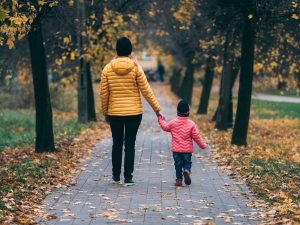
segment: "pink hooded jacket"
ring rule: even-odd
[[[171,132],[172,138],[172,149],[171,147],[172,152],[176,152],[191,153],[193,152],[193,144],[192,140],[193,140],[197,143],[200,148],[205,149],[207,146],[205,142],[202,139],[199,133],[199,131],[195,123],[187,117],[182,117],[178,116],[170,122],[168,123],[165,121],[163,116],[159,116],[158,121],[160,126],[164,131]]]

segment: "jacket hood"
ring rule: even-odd
[[[113,60],[112,59],[111,66],[112,70],[117,74],[119,75],[123,75],[127,74],[132,71],[135,66],[135,64],[133,60],[127,57],[119,57],[121,58],[117,58]]]

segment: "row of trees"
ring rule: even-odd
[[[36,141],[35,148],[37,152],[50,151],[55,151],[54,139],[52,123],[52,110],[48,80],[48,71],[47,64],[57,72],[60,70],[61,74],[65,73],[65,69],[70,69],[78,76],[72,80],[77,80],[78,102],[78,122],[84,122],[95,121],[96,117],[93,92],[93,83],[91,69],[93,66],[94,71],[99,71],[99,67],[102,67],[112,55],[113,46],[118,35],[131,35],[126,29],[125,15],[121,15],[122,11],[126,11],[132,1],[97,2],[93,2],[81,0],[73,1],[39,1],[35,0],[29,1],[14,1],[7,0],[0,6],[0,28],[1,34],[0,41],[0,45],[3,45],[0,50],[2,55],[6,54],[8,56],[12,52],[17,52],[17,56],[11,60],[25,60],[30,59],[33,81],[36,115]],[[11,59],[9,56],[3,59],[1,67],[1,81],[4,81],[9,68],[15,67],[15,65],[5,66]],[[29,56],[23,53],[21,49],[27,45],[24,38],[28,38]]]
[[[299,76],[299,69],[296,65],[299,60],[298,50],[299,46],[299,4],[291,1],[247,1],[229,0],[199,1],[176,0],[164,2],[154,1],[151,5],[154,15],[149,14],[146,20],[152,32],[148,34],[148,39],[162,47],[164,51],[175,57],[175,66],[185,68],[185,74],[178,88],[179,72],[180,68],[174,68],[173,83],[172,89],[182,98],[191,103],[194,75],[194,68],[202,66],[207,58],[206,73],[198,113],[206,113],[213,76],[215,63],[222,66],[219,104],[214,117],[216,121],[216,129],[225,130],[232,125],[232,88],[239,72],[240,74],[239,81],[238,102],[232,137],[232,144],[241,145],[246,145],[251,103],[252,87],[255,66],[260,64],[258,72],[262,74],[267,71],[272,72],[278,77],[282,75],[277,73],[274,67],[285,68],[285,72]],[[274,54],[274,51],[281,52],[284,47],[284,55]],[[169,43],[165,44],[167,38]]]
[[[232,139],[233,144],[242,145],[246,144],[251,102],[253,71],[256,67],[258,73],[264,73],[265,67],[270,73],[278,69],[287,73],[298,73],[299,52],[299,4],[294,2],[273,0],[267,2],[258,0],[242,2],[237,0],[168,0],[141,1],[127,0],[106,1],[64,0],[38,1],[6,0],[0,7],[0,48],[1,56],[5,56],[0,62],[0,85],[4,80],[9,68],[15,69],[16,62],[30,59],[32,71],[36,110],[36,151],[55,151],[52,127],[52,111],[48,83],[49,70],[58,74],[67,73],[71,80],[77,81],[78,103],[78,121],[85,122],[96,120],[93,92],[93,84],[92,72],[98,75],[103,67],[113,56],[114,45],[117,38],[124,35],[141,45],[150,47],[159,46],[159,51],[172,57],[174,77],[172,89],[182,98],[191,103],[195,69],[199,69],[202,65],[206,65],[206,74],[203,82],[204,86],[198,113],[206,113],[210,91],[215,70],[222,66],[222,73],[219,105],[216,111],[216,127],[221,130],[226,130],[232,119],[233,112],[231,98],[233,85],[240,71],[238,104]],[[184,76],[181,80],[181,71],[184,71]],[[30,50],[30,58],[26,50]]]

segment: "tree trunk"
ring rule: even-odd
[[[222,80],[222,84],[220,98],[217,115],[216,120],[216,128],[219,130],[227,130],[227,128],[229,105],[230,94],[231,90],[230,91],[231,85],[231,78],[233,70],[233,61],[231,57],[230,56],[226,59],[225,64],[223,70]]]
[[[227,126],[228,128],[232,128],[233,126],[233,97],[232,90],[234,86],[235,81],[237,77],[238,73],[240,69],[240,58],[236,58],[234,61],[232,72],[231,80],[231,84],[229,98],[228,115]]]
[[[221,97],[223,85],[223,81],[224,71],[226,66],[226,62],[228,58],[229,41],[229,37],[230,31],[228,31],[225,38],[224,49],[223,67],[221,77],[219,92],[219,98],[217,107],[213,116],[212,121],[216,121],[219,109],[221,102]]]
[[[175,93],[174,89],[175,91],[175,88],[174,79],[176,75],[176,67],[174,67],[172,71],[172,76],[171,76],[169,81],[170,83],[171,92]]]
[[[55,151],[53,130],[52,123],[52,109],[49,90],[48,81],[46,59],[42,33],[41,17],[39,14],[35,19],[33,23],[30,31],[28,35],[29,45],[30,50],[33,81],[35,101],[36,115],[36,135],[35,152],[48,152]]]
[[[82,56],[84,54],[84,50],[87,44],[86,36],[81,34],[86,31],[86,25],[85,6],[85,2],[78,0],[77,5],[78,23],[77,36],[78,48],[81,56],[79,61],[80,67],[79,65],[80,70],[78,76],[78,121],[84,123],[91,121],[96,121],[96,116],[94,103],[93,88],[90,69],[90,65]]]
[[[88,122],[88,102],[87,95],[88,91],[87,88],[86,69],[87,65],[83,58],[81,58],[80,61],[80,68],[78,80],[78,121],[82,123],[84,123]]]
[[[189,104],[191,104],[192,100],[193,85],[194,79],[194,66],[192,62],[193,58],[194,57],[190,57],[187,59],[186,66],[186,70],[185,75],[183,81],[179,90],[179,97],[186,101]]]
[[[254,25],[251,19],[247,17],[245,19],[245,24],[243,30],[242,44],[241,51],[241,69],[239,86],[238,99],[237,111],[231,143],[238,145],[247,145],[247,134],[250,114],[251,100],[252,89],[253,71],[255,40]]]
[[[171,86],[171,90],[174,94],[178,95],[178,91],[180,86],[181,70],[180,68],[174,67],[173,72],[173,74],[170,80]]]
[[[209,100],[211,90],[213,81],[214,72],[213,67],[214,69],[214,61],[212,57],[209,57],[207,60],[206,72],[205,73],[204,83],[200,100],[200,103],[198,109],[197,114],[207,114],[207,111]]]
[[[95,106],[94,95],[93,88],[92,77],[90,65],[90,62],[87,62],[87,86],[88,94],[87,92],[88,102],[88,121],[96,121],[96,115]]]

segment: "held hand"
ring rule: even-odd
[[[164,121],[165,119],[165,118],[160,112],[156,112],[157,117],[161,117]]]

